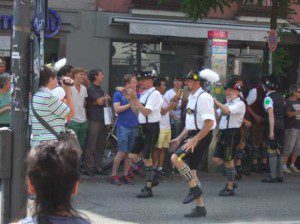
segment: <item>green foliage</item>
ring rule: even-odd
[[[215,12],[219,9],[223,14],[223,11],[225,7],[230,7],[231,3],[236,3],[240,5],[249,4],[256,4],[260,6],[263,6],[264,0],[257,0],[259,1],[251,0],[178,0],[181,4],[181,10],[185,13],[187,18],[194,21],[207,17],[208,13],[212,8]],[[287,18],[287,15],[291,13],[296,13],[296,12],[290,9],[291,3],[292,5],[292,0],[275,0],[278,2],[277,13],[278,17],[283,18]],[[159,0],[159,4],[163,4],[168,2],[171,0]]]
[[[275,52],[274,51],[272,55],[273,63],[273,74],[277,75],[275,76],[281,76],[279,77],[285,76],[285,69],[289,67],[292,63],[287,51],[284,47],[279,47]]]

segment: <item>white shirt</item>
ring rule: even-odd
[[[178,103],[177,110],[172,110],[172,112],[176,118],[180,119],[181,115],[181,114],[182,98],[183,97],[181,97]],[[164,96],[166,99],[168,104],[169,102],[170,104],[171,99],[177,94],[174,90],[175,89],[171,89],[167,91]]]
[[[188,99],[187,109],[195,110],[196,102],[198,97],[197,110],[197,116],[196,114],[197,125],[199,129],[202,129],[204,125],[204,121],[207,120],[213,120],[214,123],[212,128],[211,129],[211,130],[215,128],[216,127],[216,123],[214,106],[214,102],[212,96],[204,91],[201,87],[195,93],[190,95]],[[194,114],[188,114],[187,112],[186,117],[186,124],[185,128],[188,130],[197,130],[196,126],[195,125]]]
[[[240,128],[242,124],[244,116],[246,111],[246,107],[244,102],[238,97],[232,101],[230,101],[225,104],[229,109],[230,110],[229,123],[228,128]],[[221,117],[221,120],[219,126],[220,130],[222,130],[227,129],[228,117],[229,116],[225,115]],[[218,109],[217,111],[218,115],[221,115],[221,109]]]
[[[65,98],[66,94],[65,90],[61,87],[59,86],[58,86],[57,87],[51,90],[52,94],[58,98],[62,100],[63,99]]]
[[[266,111],[270,108],[273,108],[273,101],[271,97],[269,97],[269,93],[270,94],[274,92],[276,91],[271,91],[267,93],[265,98],[264,101],[264,108]]]
[[[78,123],[82,123],[86,121],[87,120],[86,116],[85,101],[85,100],[88,96],[86,87],[82,85],[80,85],[80,92],[78,92],[77,88],[74,86],[71,87],[71,93],[74,106],[74,118],[73,116],[72,120]]]
[[[145,106],[145,108],[151,110],[151,113],[147,116],[148,118],[148,123],[151,123],[160,122],[161,118],[161,108],[163,101],[162,97],[159,91],[156,90],[155,87],[153,87],[149,89],[144,91],[141,96],[140,98],[140,102],[143,104],[145,104],[147,98],[147,103]],[[146,118],[139,110],[138,119],[140,124],[145,124],[146,122]]]
[[[169,110],[165,115],[161,115],[160,128],[161,129],[171,129],[170,120]],[[162,108],[166,108],[169,104],[167,101],[167,100],[163,95],[163,101]]]
[[[254,88],[250,90],[248,96],[246,100],[248,105],[252,105],[257,99],[257,90],[258,89]]]

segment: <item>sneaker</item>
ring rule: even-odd
[[[153,193],[151,188],[147,187],[144,187],[138,195],[135,196],[138,198],[148,198],[153,197]]]
[[[114,176],[112,176],[108,178],[108,183],[112,184],[113,185],[118,185],[118,186],[123,184],[121,183],[123,182],[121,182],[119,177],[116,175]]]
[[[145,173],[141,167],[134,167],[133,166],[132,171],[136,176],[144,177],[145,175]]]
[[[201,197],[202,193],[202,191],[200,187],[198,186],[191,188],[190,189],[188,194],[183,201],[183,204],[187,204],[191,202],[200,197]]]
[[[91,177],[95,176],[95,172],[92,170],[86,170],[82,172],[87,176],[90,176]]]
[[[300,173],[300,172],[299,168],[298,170],[297,167],[293,166],[290,166],[289,169],[290,171],[296,173]]]
[[[278,182],[277,178],[274,178],[268,177],[266,178],[261,180],[262,183],[278,183]]]
[[[231,190],[227,188],[222,191],[220,191],[218,195],[222,197],[231,196],[235,196],[235,192],[234,189]]]
[[[155,170],[155,176],[158,178],[162,178],[163,176],[162,170],[157,171],[159,170]]]
[[[109,175],[109,171],[107,170],[96,170],[93,172],[97,175],[101,175],[105,176]]]
[[[129,178],[133,180],[135,176],[133,172],[132,173],[132,168],[130,167],[128,172],[128,176],[131,177]]]
[[[120,179],[121,182],[125,184],[133,185],[136,183],[128,176],[130,175],[124,175],[126,176],[122,176]]]
[[[193,209],[192,208],[192,212],[184,215],[184,217],[188,218],[199,217],[206,217],[207,212],[205,207],[201,207],[197,206]]]
[[[289,173],[288,174],[292,173],[290,169],[288,167],[284,167],[286,168],[283,168],[283,172],[285,173]]]

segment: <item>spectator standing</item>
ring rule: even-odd
[[[158,78],[154,80],[154,85],[157,90],[161,93],[163,100],[163,102],[161,110],[160,133],[158,139],[155,150],[153,152],[152,156],[153,166],[155,170],[156,174],[157,177],[161,177],[163,174],[163,164],[166,152],[166,149],[168,149],[170,145],[171,137],[171,128],[169,111],[175,109],[173,108],[177,108],[177,106],[180,96],[176,95],[174,95],[173,100],[172,98],[169,104],[167,100],[164,96],[164,95],[166,91],[166,80],[163,78]]]
[[[0,127],[10,127],[10,120],[11,102],[11,95],[13,91],[11,88],[11,77],[8,73],[4,73],[0,75]]]
[[[291,95],[286,101],[286,107],[285,136],[284,159],[283,172],[288,173],[294,172],[298,173],[300,172],[295,165],[297,158],[300,154],[300,89],[298,86],[294,85],[290,87],[289,91]],[[287,166],[287,162],[290,155],[291,155],[291,161],[289,169]]]
[[[35,209],[34,213],[32,217],[27,217],[19,222],[19,224],[41,224],[45,223],[58,224],[89,224],[90,222],[79,215],[81,214],[74,209],[71,203],[71,198],[77,194],[79,185],[78,159],[76,151],[71,148],[70,145],[64,142],[47,142],[41,144],[30,150],[26,160],[27,164],[27,176],[28,192],[36,197],[34,205]]]
[[[0,57],[0,75],[5,73],[6,67],[6,62],[2,59]]]
[[[172,131],[172,139],[176,138],[181,132],[181,111],[182,101],[182,97],[180,97],[177,108],[174,110],[170,111],[170,115]],[[182,87],[183,81],[182,76],[179,75],[174,78],[173,86],[174,87],[166,92],[164,97],[166,98],[168,104],[170,103],[172,98],[176,95],[182,96]]]
[[[81,147],[84,153],[88,127],[86,113],[86,99],[88,96],[86,87],[83,85],[84,81],[84,79],[85,69],[81,68],[76,68],[72,71],[73,73],[74,84],[71,88],[71,92],[72,98],[74,105],[74,116],[71,121],[69,125],[69,128],[75,131],[76,134]]]
[[[109,179],[109,183],[117,185],[121,185],[122,183],[129,184],[134,184],[133,180],[127,175],[130,169],[130,165],[131,161],[128,155],[129,151],[131,151],[136,137],[138,132],[138,120],[136,115],[131,108],[132,104],[127,98],[127,90],[131,89],[136,91],[137,81],[136,77],[129,74],[126,74],[123,79],[124,85],[123,91],[116,91],[113,98],[114,111],[118,114],[117,121],[117,130],[118,148],[118,152],[114,160],[112,174]],[[124,169],[123,167],[124,176],[120,178],[117,174],[120,164],[123,159],[124,161]]]
[[[41,67],[40,74],[39,89],[34,95],[32,101],[33,106],[37,114],[49,124],[58,134],[65,131],[65,119],[71,119],[74,115],[74,107],[72,99],[71,94],[70,86],[65,85],[61,82],[62,87],[66,93],[66,103],[64,103],[58,98],[51,93],[51,90],[57,87],[57,78],[54,70],[45,65]],[[40,123],[33,113],[32,107],[30,111],[30,115],[32,126],[31,147],[37,146],[40,142],[52,140],[57,140],[56,136],[55,136]],[[72,80],[69,78],[66,78],[65,81],[71,84]]]
[[[104,108],[108,100],[110,99],[108,95],[105,94],[100,85],[104,82],[104,73],[99,69],[95,70],[91,70],[88,75],[90,80],[91,84],[87,90],[88,93],[87,104],[88,133],[86,151],[86,161],[87,169],[85,174],[89,176],[94,176],[95,174],[102,175],[108,174],[101,168],[105,144],[106,136],[106,128],[104,122]]]

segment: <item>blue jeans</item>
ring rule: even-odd
[[[138,133],[138,128],[136,127],[131,127],[117,126],[117,132],[118,146],[118,150],[121,152],[127,153],[128,152],[132,149],[135,141],[135,139]]]

